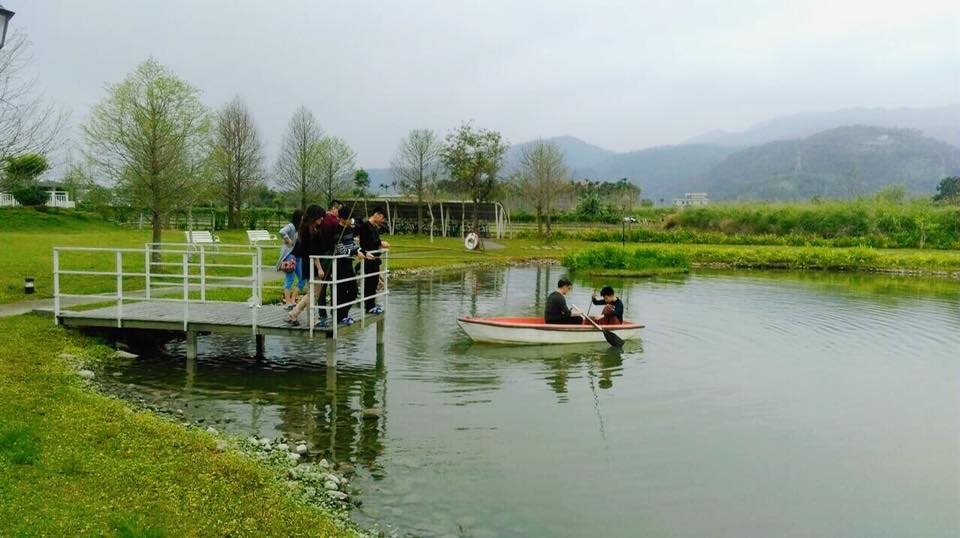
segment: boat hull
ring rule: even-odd
[[[591,325],[551,325],[543,323],[542,318],[484,318],[462,317],[458,319],[458,324],[473,341],[478,342],[523,345],[543,345],[605,342],[604,334]],[[641,329],[645,326],[634,323],[626,322],[619,326],[603,326],[618,335],[623,341],[639,338]]]

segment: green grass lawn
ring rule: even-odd
[[[81,246],[142,248],[150,238],[150,231],[123,228],[79,214],[45,213],[22,209],[0,209],[0,304],[35,298],[51,297],[53,293],[52,254],[53,246]],[[943,250],[850,248],[804,246],[706,245],[702,244],[642,243],[666,253],[681,253],[688,256],[693,266],[712,265],[749,268],[794,268],[840,270],[913,270],[924,272],[960,272],[960,251]],[[555,248],[545,248],[540,240],[530,239],[487,240],[488,248],[482,252],[465,251],[459,238],[436,238],[433,242],[423,236],[384,236],[391,243],[390,268],[394,270],[505,263],[521,259],[560,258],[585,248],[597,246],[596,242],[573,240],[558,241]],[[115,278],[108,276],[65,276],[61,280],[61,293],[114,293],[116,288]],[[61,267],[112,272],[117,264],[111,253],[70,253],[62,254]],[[144,261],[142,255],[128,254],[123,256],[124,271],[143,271]],[[247,244],[245,231],[218,231],[222,243]],[[144,289],[144,278],[131,277],[124,280],[124,290]],[[24,277],[35,277],[36,295],[23,295]],[[264,247],[264,264],[273,264],[280,247]],[[166,230],[163,237],[168,242],[183,242],[183,231]],[[249,275],[247,269],[221,269],[220,276]],[[276,301],[281,293],[277,289],[264,293],[264,302]],[[224,256],[217,259],[222,263],[238,263],[243,259]],[[180,264],[181,255],[169,255],[164,262]],[[238,290],[217,294],[233,298],[246,293]],[[165,268],[172,272],[180,272],[179,264]],[[174,279],[167,281],[176,285],[180,282]]]
[[[53,325],[49,318],[34,316],[0,318],[0,403],[0,521],[0,535],[94,536],[226,536],[330,536],[342,534],[328,514],[295,500],[279,478],[254,460],[236,453],[217,451],[214,439],[202,431],[188,430],[150,414],[132,411],[122,403],[87,389],[59,353],[65,351],[84,357],[104,357],[110,350]]]

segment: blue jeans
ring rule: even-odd
[[[285,279],[284,288],[290,290],[293,286],[295,276],[298,282],[297,285],[299,291],[302,292],[306,283],[303,277],[302,266],[302,258],[296,257],[296,267],[294,272],[285,273]],[[290,259],[294,257],[291,255],[284,259]]]

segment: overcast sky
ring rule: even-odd
[[[565,2],[561,1],[366,1],[64,0],[2,0],[16,14],[11,27],[26,31],[33,43],[37,74],[47,96],[70,109],[74,126],[85,121],[90,106],[105,95],[105,84],[118,82],[140,62],[151,55],[202,90],[204,102],[215,108],[238,94],[250,105],[265,139],[271,163],[290,115],[302,103],[314,111],[326,133],[344,137],[358,154],[358,164],[367,168],[387,166],[399,139],[411,128],[428,127],[443,133],[465,120],[500,131],[512,142],[568,134],[616,151],[675,143],[712,129],[738,130],[778,115],[858,106],[909,107],[942,105],[960,101],[960,2],[920,0],[706,1]]]

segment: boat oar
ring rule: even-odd
[[[625,342],[618,336],[611,331],[603,328],[591,318],[588,316],[584,316],[584,319],[588,320],[592,325],[603,333],[604,337],[610,346],[618,348],[622,348]],[[577,307],[578,310],[582,311]]]

